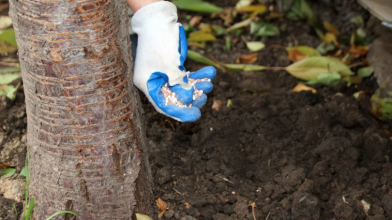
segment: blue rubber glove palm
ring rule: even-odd
[[[207,67],[193,73],[186,72],[184,65],[187,55],[187,41],[183,27],[177,23],[176,7],[171,2],[158,2],[144,7],[137,12],[133,18],[132,23],[133,29],[139,36],[139,40],[135,65],[134,83],[149,99],[156,109],[159,112],[182,122],[190,122],[198,120],[201,116],[200,109],[207,101],[207,95],[213,88],[211,81],[215,76],[216,72],[213,67]]]

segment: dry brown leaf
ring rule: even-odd
[[[340,33],[337,27],[330,23],[331,22],[324,21],[323,24],[324,28],[329,32],[334,34],[335,35],[339,35]]]
[[[218,12],[218,16],[224,21],[224,25],[228,26],[229,25],[233,23],[233,12],[234,8],[224,8],[219,14]]]
[[[212,108],[213,110],[218,112],[220,109],[223,103],[221,102],[223,101],[218,100],[214,100],[213,103]]]
[[[159,197],[156,201],[156,203],[159,209],[159,211],[158,215],[160,218],[163,217],[163,216],[166,211],[167,209],[168,211],[168,206],[166,202],[165,202],[160,198]]]
[[[6,168],[15,167],[8,164],[0,164],[0,169]]]
[[[292,49],[288,52],[288,59],[293,62],[295,62],[299,61],[308,57],[308,56],[304,54],[298,50],[294,48]]]
[[[337,40],[336,35],[330,32],[328,32],[324,35],[323,40],[323,41],[327,43],[332,42],[337,46],[339,45],[339,44]]]
[[[368,50],[368,48],[364,46],[352,46],[349,51],[350,55],[351,55],[352,59],[357,59],[367,54]]]
[[[243,55],[237,58],[236,63],[241,64],[252,64],[256,62],[258,58],[258,53],[253,53],[249,54]]]
[[[195,26],[200,23],[203,18],[202,16],[198,15],[193,17],[192,17],[189,22],[189,25],[194,26]]]
[[[309,91],[311,91],[313,93],[317,93],[317,90],[302,83],[298,83],[292,90],[294,92]]]

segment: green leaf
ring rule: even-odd
[[[13,85],[9,85],[3,89],[0,89],[0,96],[5,96],[11,100],[14,101],[16,97],[16,93],[18,89],[20,84],[18,84],[15,88]]]
[[[362,16],[360,15],[356,15],[358,16],[355,16],[350,19],[350,23],[357,24],[355,25],[362,26],[364,24],[364,20]]]
[[[308,46],[297,46],[295,47],[288,47],[286,48],[287,52],[289,52],[294,49],[295,49],[303,54],[308,56],[310,57],[317,56],[321,56],[321,54],[315,49]]]
[[[2,68],[0,69],[0,73],[8,73],[21,72],[21,68],[19,67],[5,67],[7,68]]]
[[[269,23],[259,22],[251,22],[250,26],[250,30],[251,34],[255,34],[257,36],[274,36],[279,35],[279,29],[273,25]]]
[[[75,216],[77,217],[79,216],[75,215],[77,214],[71,211],[57,211],[57,212],[45,219],[48,220],[49,220],[59,215],[64,214],[70,214]]]
[[[231,37],[226,37],[225,40],[226,44],[225,45],[226,50],[230,50],[231,49],[232,39]]]
[[[264,47],[265,49],[265,44],[261,42],[247,42],[246,44],[248,49],[253,52],[256,52],[262,50]]]
[[[34,198],[30,198],[28,208],[26,213],[24,217],[25,220],[29,220],[31,217],[35,203],[35,202]]]
[[[389,91],[384,87],[380,87],[371,98],[371,113],[376,117],[381,120],[388,121],[392,121],[392,99],[390,91]]]
[[[7,85],[11,83],[15,80],[21,77],[20,75],[16,74],[7,74],[5,75],[0,75],[0,85]],[[0,70],[1,72],[1,68]]]
[[[210,3],[202,1],[203,0],[173,0],[173,2],[179,9],[184,10],[199,12],[208,13],[214,13],[222,11],[222,8],[216,6]]]
[[[20,175],[27,177],[28,175],[28,169],[29,168],[25,167],[21,170]]]
[[[227,69],[237,71],[261,71],[267,69],[267,67],[259,65],[245,64],[226,64],[224,65]]]
[[[329,52],[334,51],[336,49],[336,45],[332,42],[326,43],[327,42],[322,42],[316,49],[319,53],[323,54],[323,55],[328,53]]]
[[[330,86],[334,86],[338,84],[341,80],[342,78],[340,74],[336,72],[331,72],[333,73],[325,72],[327,73],[323,73],[319,74],[317,78],[312,80],[308,81],[308,84],[315,84],[319,83],[323,85]]]
[[[212,25],[212,29],[214,30],[216,36],[220,36],[224,35],[226,31],[223,27],[216,25]]]
[[[0,176],[3,176],[8,174],[12,175],[15,174],[16,170],[15,168],[7,168]]]
[[[366,67],[364,67],[359,69],[357,75],[358,73],[358,76],[363,78],[368,77],[374,72],[374,67],[370,66]]]
[[[16,47],[17,47],[17,43],[16,41],[14,29],[9,29],[1,31],[0,32],[0,41],[3,41],[8,43]]]
[[[286,66],[286,70],[292,75],[297,78],[308,81],[315,79],[322,73],[331,72],[338,72],[342,76],[348,76],[353,75],[353,73],[348,66],[347,66],[339,60],[333,58],[325,57],[309,57],[294,63],[287,67]]]
[[[141,214],[137,213],[136,214],[136,219],[139,220],[153,220],[153,219],[146,215]]]
[[[188,58],[196,62],[204,64],[213,66],[218,68],[223,69],[223,67],[219,64],[207,58],[201,54],[197,52],[190,50],[188,50]]]

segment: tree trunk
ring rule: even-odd
[[[10,0],[10,14],[13,20],[17,38],[25,93],[28,123],[28,144],[30,177],[29,196],[35,199],[33,219],[42,220],[60,210],[74,211],[82,219],[132,219],[136,207],[136,211],[151,215],[151,182],[143,127],[140,116],[140,103],[138,95],[132,83],[132,68],[130,44],[128,29],[127,5],[123,0]],[[71,216],[63,216],[56,219],[71,219]]]

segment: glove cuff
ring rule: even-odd
[[[143,7],[137,11],[134,15],[132,19],[132,30],[138,34],[145,28],[148,26],[153,26],[149,28],[151,28],[160,24],[167,23],[176,23],[178,19],[177,10],[176,6],[172,3],[167,1],[159,1],[161,2],[156,2]]]

